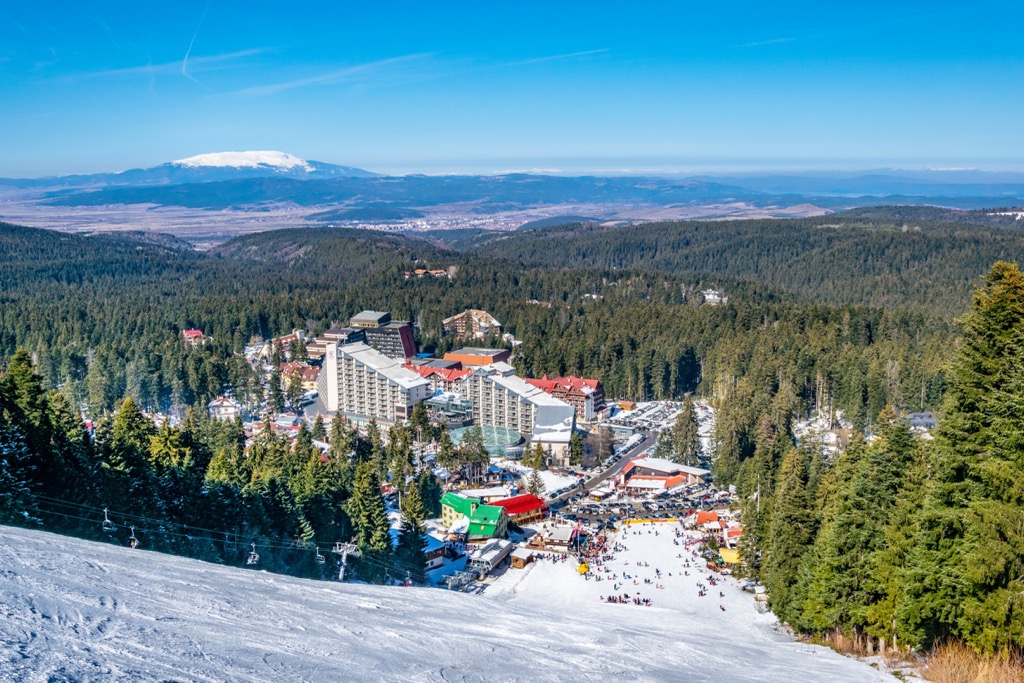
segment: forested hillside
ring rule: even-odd
[[[934,221],[944,213],[933,211],[866,209],[813,219],[707,222],[666,222],[612,229],[578,224],[519,233],[489,242],[476,249],[479,254],[510,259],[528,267],[627,269],[684,276],[714,285],[722,278],[741,278],[770,284],[808,301],[838,304],[856,304],[924,310],[949,319],[966,309],[979,274],[985,272],[998,259],[1014,261],[1024,257],[1024,236],[1009,217],[998,221],[1007,228],[993,227],[991,219],[979,218],[973,223]],[[960,211],[960,216],[977,215]]]
[[[389,551],[376,492],[380,476],[401,477],[409,462],[408,438],[396,432],[389,447],[341,429],[331,437],[332,457],[321,459],[306,429],[292,448],[264,428],[246,448],[239,424],[214,424],[204,418],[206,401],[229,389],[242,398],[263,394],[261,379],[239,353],[247,342],[304,327],[315,334],[367,307],[417,321],[420,344],[439,353],[457,342],[440,334],[441,319],[468,308],[486,308],[523,342],[514,359],[523,375],[575,373],[603,379],[609,397],[674,398],[692,390],[708,396],[718,408],[714,468],[718,485],[735,483],[745,504],[743,554],[747,571],[763,579],[777,614],[800,631],[820,635],[837,631],[919,647],[953,635],[984,651],[1006,651],[1024,644],[1017,600],[1021,572],[1020,413],[1024,280],[1015,266],[1003,263],[966,274],[952,271],[981,257],[967,253],[970,244],[987,254],[1018,247],[1015,233],[970,233],[934,226],[912,233],[861,227],[832,228],[800,222],[711,224],[715,237],[701,237],[699,224],[640,226],[632,256],[614,252],[630,232],[575,227],[572,240],[557,240],[566,230],[536,230],[530,259],[504,254],[514,240],[482,254],[453,252],[419,239],[332,228],[278,231],[238,238],[205,255],[152,235],[80,237],[4,225],[0,271],[0,415],[0,510],[13,522],[24,508],[73,533],[99,536],[97,510],[118,500],[164,549],[229,562],[241,561],[239,539],[260,537],[280,569],[316,576],[310,539],[361,537],[367,577],[377,580],[416,548]],[[922,295],[886,308],[815,301],[813,283],[824,287],[820,298],[873,299],[869,274],[887,268],[902,253],[896,280],[909,288],[911,272],[934,284],[934,300]],[[843,412],[854,426],[851,446],[835,459],[809,440],[795,445],[792,422],[815,406]],[[699,291],[713,281],[667,264],[694,262],[689,243],[729,263],[729,253],[749,254],[755,265],[729,279],[715,275],[729,302],[708,306]],[[898,413],[941,406],[943,424],[933,444],[914,437]],[[768,240],[771,230],[840,254],[862,253],[854,276],[784,240]],[[155,428],[139,409],[164,410],[181,403],[194,408],[181,426]],[[984,283],[958,328],[936,309],[956,309],[957,293],[976,279]],[[199,326],[213,341],[194,349],[182,343],[180,331]],[[446,270],[450,277],[406,278],[405,271],[419,267]],[[96,438],[88,440],[79,421],[82,411],[97,420]],[[417,495],[433,506],[437,490],[429,478]],[[775,273],[796,294],[756,281]],[[210,528],[228,535],[213,543]],[[773,245],[754,258],[762,240]]]
[[[576,373],[603,379],[609,395],[632,398],[673,398],[693,389],[710,394],[716,383],[763,396],[781,391],[791,411],[813,405],[823,386],[837,406],[863,422],[887,403],[910,407],[935,404],[943,391],[943,361],[952,337],[948,322],[919,313],[801,303],[765,286],[723,279],[731,296],[728,306],[697,306],[699,282],[682,275],[646,271],[526,268],[504,259],[447,251],[424,241],[377,233],[324,228],[263,233],[232,240],[210,254],[179,251],[147,239],[73,236],[6,226],[3,305],[0,309],[0,357],[9,357],[20,346],[33,353],[45,386],[60,388],[71,404],[98,415],[129,395],[142,407],[165,410],[173,404],[202,405],[229,387],[243,397],[260,388],[238,351],[253,338],[271,338],[300,327],[316,333],[368,307],[417,321],[420,340],[428,349],[446,350],[454,341],[440,336],[441,319],[468,308],[486,308],[524,342],[517,361],[524,374]],[[214,340],[196,350],[181,344],[180,330],[197,326]],[[416,267],[450,269],[452,279],[404,278],[403,271]]]
[[[921,439],[889,407],[879,415],[875,439],[856,438],[836,459],[827,458],[812,444],[793,445],[792,437],[765,415],[751,456],[738,466],[740,497],[746,500],[742,549],[748,572],[763,579],[774,612],[799,631],[820,636],[842,633],[866,651],[887,646],[919,649],[951,639],[961,639],[980,652],[1011,657],[1024,649],[1024,536],[1024,509],[1022,452],[1024,380],[1024,278],[1015,264],[997,263],[974,296],[973,309],[962,318],[964,339],[953,360],[940,428],[934,441]]]

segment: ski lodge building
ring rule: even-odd
[[[636,458],[626,465],[615,478],[616,486],[628,493],[636,494],[649,493],[659,493],[681,485],[687,486],[703,482],[711,471],[676,463],[660,458]]]

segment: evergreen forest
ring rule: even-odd
[[[264,381],[240,353],[246,345],[304,329],[314,336],[367,308],[414,321],[420,348],[441,354],[460,342],[441,333],[441,320],[471,307],[488,310],[520,341],[514,363],[527,376],[574,374],[602,380],[609,399],[682,399],[691,393],[716,407],[715,484],[736,484],[744,510],[743,571],[764,581],[775,614],[803,634],[854,633],[899,648],[920,649],[952,637],[990,654],[1024,649],[1024,417],[1024,279],[1015,264],[1024,252],[1024,237],[1012,228],[865,212],[790,221],[684,222],[610,228],[588,224],[541,228],[453,248],[436,239],[333,228],[281,230],[239,237],[203,253],[169,236],[135,233],[80,235],[0,225],[0,521],[125,542],[131,537],[156,549],[241,565],[255,552],[262,566],[305,576],[329,576],[336,564],[319,560],[338,541],[354,540],[357,572],[369,581],[412,576],[422,564],[422,521],[439,512],[440,484],[418,468],[413,441],[438,428],[425,423],[362,436],[343,422],[302,428],[293,445],[275,436],[268,423],[247,442],[240,423],[208,420],[206,404],[225,392],[252,403],[262,398]],[[793,435],[792,422],[814,412],[843,417],[851,427],[838,455]],[[400,493],[407,524],[394,548],[379,487],[388,482]],[[905,415],[919,410],[937,411],[941,426],[930,440],[910,430]],[[443,454],[448,461],[469,465],[481,459],[480,444],[471,442]],[[182,410],[180,425],[155,425],[147,413]],[[199,328],[210,340],[193,348],[180,333]],[[445,269],[449,277],[406,277],[414,268]],[[729,300],[711,306],[701,292],[719,288]],[[107,530],[101,510],[116,512]],[[312,441],[330,444],[325,456]]]

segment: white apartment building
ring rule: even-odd
[[[430,382],[403,366],[403,361],[389,358],[363,343],[340,345],[330,341],[326,346],[323,366],[318,381],[318,388],[321,399],[328,410],[358,418],[384,420],[390,422],[397,422],[407,419],[411,414],[413,406],[429,397],[432,392]]]
[[[570,435],[575,423],[575,409],[563,401],[552,396],[515,375],[514,369],[506,363],[497,363],[479,368],[463,382],[463,395],[473,403],[473,422],[478,425],[511,428],[528,437],[541,432],[563,431]]]

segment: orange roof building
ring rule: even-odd
[[[483,366],[506,361],[510,358],[511,352],[506,349],[492,349],[469,347],[466,347],[444,354],[444,360],[449,361],[456,361],[461,363],[465,366]]]

